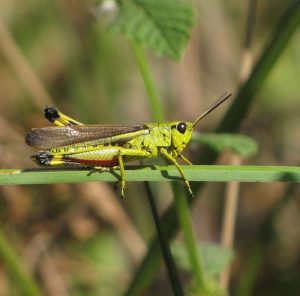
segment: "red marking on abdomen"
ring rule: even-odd
[[[88,165],[95,166],[105,166],[109,167],[118,165],[118,159],[116,158],[111,159],[107,160],[90,160],[74,158],[67,156],[69,157],[65,157],[62,159],[66,162],[70,162],[75,163]]]

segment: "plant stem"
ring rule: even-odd
[[[158,236],[161,249],[168,273],[170,282],[173,289],[174,295],[183,296],[184,293],[174,260],[172,254],[170,250],[168,238],[164,235],[157,210],[157,209],[151,188],[149,182],[144,182],[147,195]],[[157,122],[163,122],[163,114],[161,106],[150,71],[148,63],[145,54],[144,50],[141,45],[134,41],[131,41],[131,45],[139,68],[147,94],[152,119]]]
[[[147,193],[148,199],[152,212],[156,228],[159,238],[161,248],[165,261],[168,272],[169,278],[173,289],[174,295],[183,296],[184,294],[183,288],[180,280],[174,260],[169,247],[168,241],[163,233],[160,221],[155,202],[154,198],[149,182],[144,182],[145,188]]]
[[[216,182],[238,181],[243,182],[300,182],[300,167],[284,166],[251,166],[243,165],[239,166],[229,165],[195,165],[191,166],[183,165],[182,167],[188,180],[201,182],[205,181]],[[118,169],[111,172],[94,173],[91,175],[89,170],[63,169],[65,170],[53,169],[33,169],[27,170],[5,169],[0,169],[0,185],[52,184],[59,183],[73,183],[97,181],[114,182],[118,181],[120,178]],[[126,181],[170,181],[181,180],[181,176],[177,169],[173,164],[168,166],[144,166],[138,167],[136,166],[126,167]]]
[[[164,118],[163,113],[161,106],[151,75],[148,64],[143,47],[135,41],[131,41],[131,46],[141,74],[143,79],[144,86],[148,97],[149,105],[152,119],[157,122],[162,122]]]
[[[226,185],[225,202],[223,214],[223,218],[221,234],[221,243],[225,248],[229,249],[233,249],[236,219],[238,203],[239,199],[240,183],[238,182],[228,182]],[[224,291],[228,291],[228,282],[229,284],[231,266],[228,266],[224,271],[220,278],[220,284]],[[231,154],[230,161],[231,165],[239,165],[242,161],[241,157],[236,154]]]
[[[185,243],[192,271],[198,291],[205,291],[205,283],[204,276],[201,265],[201,261],[199,252],[197,250],[197,241],[194,234],[189,208],[186,197],[181,186],[178,182],[173,182],[173,191],[175,194],[175,204],[180,225],[182,229],[184,235]]]

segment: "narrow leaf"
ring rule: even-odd
[[[230,166],[218,165],[196,165],[188,166],[181,166],[184,171],[186,176],[189,181],[200,181],[223,182],[235,181],[242,182],[300,182],[300,167],[284,166],[238,166],[234,165]],[[114,182],[120,180],[119,170],[112,170],[112,172],[95,172],[91,174],[91,171],[86,169],[48,169],[34,169],[24,170],[4,169],[0,170],[0,185],[43,184],[88,182],[97,181]],[[174,164],[169,166],[136,166],[126,167],[126,181],[169,181],[182,180],[181,176]]]

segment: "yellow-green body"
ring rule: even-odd
[[[120,134],[97,139],[80,141],[67,145],[55,146],[57,134],[62,131],[67,135],[77,134],[74,126],[83,125],[83,124],[72,119],[54,109],[57,113],[57,118],[47,118],[61,128],[50,128],[34,129],[27,135],[26,140],[27,144],[38,147],[36,138],[40,138],[38,142],[43,142],[43,134],[47,134],[51,140],[46,140],[54,143],[52,148],[44,149],[33,156],[34,160],[40,165],[45,166],[83,166],[90,167],[96,170],[103,171],[120,168],[121,174],[121,194],[124,198],[125,176],[124,162],[156,157],[160,154],[176,165],[182,176],[188,188],[191,195],[193,194],[189,184],[176,160],[179,155],[186,163],[191,164],[186,158],[180,154],[190,140],[193,129],[192,123],[180,122],[156,123],[151,123],[143,124],[140,130]],[[84,127],[89,129],[89,126]]]
[[[159,148],[166,148],[172,157],[177,157],[182,151],[190,140],[192,133],[192,123],[186,123],[187,127],[186,131],[183,135],[175,128],[171,128],[171,126],[175,126],[180,122],[170,122],[166,123],[150,123],[144,124],[145,129],[137,132],[126,133],[114,137],[106,138],[106,144],[97,143],[97,140],[93,141],[59,147],[55,147],[49,150],[52,155],[68,155],[75,154],[78,156],[84,156],[88,158],[89,153],[95,156],[99,150],[99,159],[103,158],[105,153],[100,151],[105,150],[107,159],[117,154],[114,154],[121,148],[137,151],[142,151],[142,153],[136,152],[124,157],[125,162],[143,158],[151,158],[159,156]],[[132,138],[119,146],[116,142],[128,137]],[[111,145],[107,144],[111,141]]]
[[[191,164],[181,153],[191,139],[193,128],[201,119],[227,99],[231,95],[224,94],[205,112],[197,118],[194,123],[179,121],[163,123],[148,123],[134,126],[120,125],[85,125],[63,114],[59,111],[51,106],[47,106],[45,110],[45,116],[50,122],[54,123],[57,127],[51,127],[32,129],[27,135],[25,140],[28,145],[33,146],[42,150],[31,157],[41,166],[71,166],[88,167],[94,170],[103,171],[119,169],[121,174],[121,194],[124,198],[125,178],[124,162],[142,159],[153,158],[161,155],[176,166],[180,173],[191,195],[193,195],[190,185],[176,159],[178,157],[188,164]]]

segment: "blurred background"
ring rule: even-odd
[[[35,168],[36,166],[29,158],[35,151],[24,143],[24,136],[30,128],[48,126],[42,112],[46,104],[54,105],[66,114],[84,123],[116,123],[133,124],[151,121],[142,81],[131,49],[126,38],[106,30],[111,16],[98,10],[93,0],[74,1],[1,0],[0,5],[0,147],[1,157],[0,168]],[[155,232],[142,184],[127,183],[127,198],[121,201],[112,184],[101,183],[69,184],[22,186],[1,186],[0,191],[0,217],[2,233],[18,253],[24,265],[36,278],[46,295],[122,295],[146,249],[147,243]],[[236,93],[239,86],[246,78],[253,63],[270,37],[280,17],[292,1],[275,0],[255,1],[255,13],[251,27],[251,39],[246,39],[249,2],[236,0],[214,1],[193,1],[197,8],[197,15],[188,49],[179,63],[156,57],[149,52],[148,57],[166,119],[192,121],[224,92]],[[243,288],[250,284],[253,295],[284,295],[300,295],[300,187],[286,183],[247,184],[242,183],[240,190],[235,241],[235,258],[233,262],[230,284],[231,295],[243,295]],[[239,132],[256,140],[259,146],[259,153],[242,163],[264,165],[299,165],[300,137],[299,95],[300,91],[300,32],[296,32],[291,41],[260,91]],[[197,239],[220,243],[224,184],[212,183],[207,185],[192,209]],[[0,295],[22,295],[14,278],[0,258]],[[197,128],[200,132],[212,132],[229,106],[228,102],[204,120]],[[157,188],[160,197],[157,201],[161,213],[173,201],[169,185],[166,181]],[[145,294],[162,293],[171,294],[163,266],[160,279],[155,281]],[[252,262],[254,267],[250,283],[242,278],[244,267]],[[194,144],[185,151],[190,161],[197,159],[198,147]],[[230,156],[222,154],[219,164],[230,163]],[[251,46],[246,51],[245,43]]]

